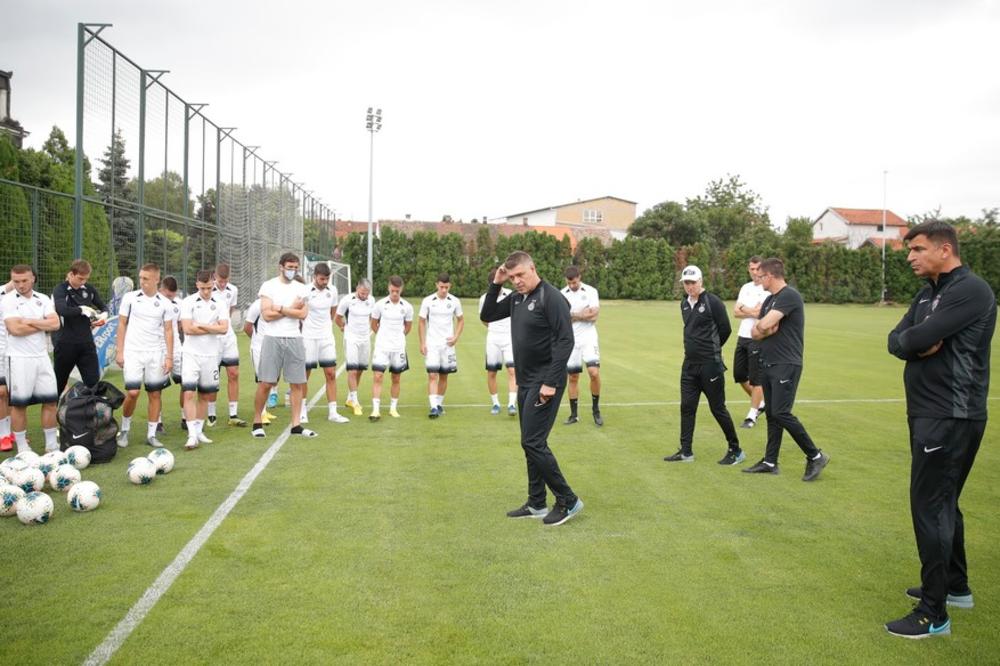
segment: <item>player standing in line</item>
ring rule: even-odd
[[[376,302],[371,296],[371,282],[365,278],[358,281],[355,293],[344,296],[337,307],[335,318],[335,322],[344,334],[346,365],[348,380],[349,394],[345,404],[353,410],[354,415],[360,416],[364,413],[357,395],[362,372],[367,369],[371,350],[371,333],[370,316]]]
[[[371,326],[376,335],[372,364],[373,374],[372,411],[369,417],[370,421],[378,421],[380,417],[380,402],[382,383],[384,372],[388,369],[391,374],[390,396],[391,400],[389,415],[394,418],[400,418],[397,409],[400,392],[400,375],[409,368],[406,353],[406,336],[411,330],[414,313],[412,305],[401,297],[403,289],[403,279],[398,276],[390,276],[388,287],[389,295],[376,303],[371,315]]]
[[[245,427],[248,422],[238,417],[239,391],[239,350],[235,331],[231,327],[220,339],[220,366],[226,368],[229,417],[228,423],[230,426]],[[226,317],[229,321],[237,309],[238,297],[238,288],[230,282],[230,266],[224,262],[216,266],[213,293],[224,303],[228,305]],[[207,424],[210,428],[215,425],[217,419],[216,410],[217,391],[209,395]]]
[[[184,335],[182,362],[182,387],[185,399],[185,413],[188,426],[188,438],[184,449],[191,450],[197,448],[200,443],[212,443],[202,432],[209,404],[208,396],[219,391],[220,339],[230,328],[228,301],[213,288],[211,271],[201,269],[196,276],[197,292],[186,297],[181,304],[181,325]]]
[[[255,374],[255,383],[260,383],[257,374],[260,363],[260,355],[262,343],[262,336],[258,331],[258,326],[261,316],[261,302],[259,297],[247,308],[244,318],[244,332],[250,339],[250,345],[251,359]],[[266,406],[262,414],[262,424],[266,426],[270,424],[276,417],[267,411]],[[276,395],[276,393],[269,394],[268,405],[270,402],[270,395]]]
[[[420,341],[420,352],[425,358],[425,364],[428,375],[428,393],[430,405],[429,418],[437,418],[444,413],[444,398],[447,388],[449,374],[457,372],[457,358],[455,346],[464,328],[464,317],[460,300],[450,294],[450,276],[446,273],[440,273],[436,282],[437,292],[424,298],[419,309],[418,333]]]
[[[763,389],[760,385],[759,370],[759,348],[752,338],[752,329],[760,314],[760,307],[768,294],[760,284],[759,269],[761,260],[760,256],[752,256],[748,261],[748,270],[751,280],[741,286],[733,311],[734,317],[741,320],[738,332],[737,344],[734,353],[733,371],[734,381],[739,384],[751,399],[751,407],[746,417],[741,424],[740,428],[753,428],[757,419],[764,410],[763,403]]]
[[[140,387],[145,384],[148,400],[147,445],[160,448],[162,444],[155,436],[161,412],[161,391],[168,386],[173,362],[173,339],[172,312],[169,301],[157,292],[160,276],[160,267],[152,262],[141,267],[139,274],[140,289],[125,293],[119,309],[116,361],[123,371],[126,396],[123,405],[123,417],[117,443],[119,447],[127,447],[132,417],[137,403]]]
[[[331,270],[327,263],[319,263],[315,266],[313,277],[306,299],[308,314],[302,325],[302,332],[305,349],[306,371],[307,384],[312,368],[321,367],[325,377],[325,387],[328,404],[328,420],[337,423],[345,423],[350,420],[337,412],[336,360],[336,344],[333,331],[333,314],[338,306],[338,294],[336,288],[330,285]],[[307,401],[303,399],[300,420],[303,424],[308,422],[307,412],[308,408]]]
[[[169,303],[172,316],[171,324],[173,335],[173,360],[170,378],[175,385],[182,386],[182,351],[183,337],[180,325],[180,310],[182,299],[178,298],[178,284],[174,276],[166,276],[161,280],[159,292]],[[179,404],[181,411],[181,428],[187,431],[187,425],[184,408],[184,392],[182,387],[179,393]],[[161,417],[157,425],[157,433],[164,432],[161,409]]]
[[[502,411],[498,395],[497,374],[502,367],[506,366],[508,379],[508,402],[507,411],[510,416],[515,416],[517,412],[517,387],[511,338],[509,317],[501,320],[492,322],[482,322],[487,328],[487,333],[485,347],[485,366],[487,373],[487,384],[492,403],[491,414],[496,415]],[[511,290],[501,286],[498,298],[500,302],[509,295]],[[480,296],[478,309],[481,313],[486,293]],[[490,271],[488,279],[491,283],[495,276],[496,268]]]
[[[579,377],[585,365],[590,381],[590,389],[592,397],[592,412],[594,421],[597,426],[603,426],[599,403],[601,385],[599,372],[600,360],[596,323],[599,313],[600,305],[599,294],[595,288],[582,282],[579,267],[570,265],[565,271],[566,285],[561,292],[570,305],[570,312],[574,330],[575,346],[567,365],[568,379],[568,393],[571,412],[564,425],[570,425],[578,422],[578,413]]]
[[[56,414],[58,397],[54,368],[49,358],[47,334],[59,329],[59,318],[49,297],[34,290],[35,274],[29,265],[19,264],[11,267],[11,279],[14,289],[2,297],[2,311],[7,333],[5,364],[8,370],[10,421],[18,452],[30,451],[26,436],[27,406],[41,403],[41,421],[45,439],[45,452],[58,451]]]
[[[0,451],[9,451],[13,449],[14,439],[11,429],[6,372],[7,372],[6,349],[7,332],[3,317],[3,298],[12,288],[12,283],[8,282],[0,292]]]
[[[94,387],[100,379],[101,373],[92,329],[105,325],[107,320],[106,307],[96,288],[87,284],[92,271],[91,265],[86,260],[76,259],[71,265],[65,281],[55,287],[52,298],[54,307],[61,320],[61,328],[53,333],[53,363],[56,375],[57,393],[61,396],[68,382],[69,376],[75,366],[79,371],[82,381],[89,387]]]

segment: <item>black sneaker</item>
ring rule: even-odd
[[[555,506],[543,519],[543,524],[547,526],[557,526],[566,522],[580,512],[583,508],[583,502],[578,498],[572,507],[567,509],[563,502],[557,501]]]
[[[182,418],[180,426],[183,431],[187,433],[188,428],[187,426],[187,422],[184,418],[183,420]]]
[[[578,419],[577,415],[573,414],[571,414],[566,420],[563,425],[570,425],[578,423]]]
[[[728,466],[736,465],[744,461],[746,457],[744,452],[741,450],[734,451],[730,449],[725,456],[717,462],[720,465],[730,465]]]
[[[689,454],[685,454],[682,450],[678,450],[676,453],[669,456],[664,457],[663,460],[669,462],[680,462],[689,463],[694,462],[695,458],[693,452]]]
[[[806,482],[816,480],[831,458],[820,450],[819,457],[807,459],[804,476],[803,476],[802,480]]]
[[[936,636],[950,635],[950,619],[946,616],[942,618],[933,618],[923,611],[915,608],[910,614],[900,619],[885,624],[886,630],[893,635],[911,639],[921,639]]]
[[[209,415],[207,418],[207,424],[209,427],[213,427],[216,425],[217,421],[217,417]]]
[[[777,464],[770,464],[762,460],[750,467],[742,470],[744,473],[761,474],[779,474],[779,468]]]
[[[599,411],[593,411],[593,417],[594,421],[597,426],[603,426],[603,419]]]
[[[157,434],[161,434],[165,432],[164,427],[162,422],[158,422],[157,424],[156,431]]]
[[[947,606],[963,609],[970,609],[974,607],[973,594],[968,590],[962,593],[948,592],[946,599]],[[921,587],[911,587],[906,590],[906,596],[916,601],[920,601],[922,597],[922,591]]]
[[[510,518],[544,518],[548,513],[548,508],[544,506],[541,508],[532,507],[529,503],[526,503],[518,508],[507,512],[506,515]]]
[[[741,428],[748,429],[755,427],[756,421],[750,418],[746,418],[740,425]]]

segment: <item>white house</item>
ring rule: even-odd
[[[884,211],[886,229],[883,235],[883,209],[858,209],[829,207],[813,223],[813,241],[830,241],[843,244],[852,249],[859,248],[867,242],[880,245],[883,237],[887,238],[891,245],[896,245],[907,232],[908,228],[906,221],[891,211]]]

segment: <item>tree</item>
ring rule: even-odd
[[[743,235],[749,228],[759,225],[770,225],[769,216],[760,196],[741,181],[739,175],[709,182],[703,195],[686,201],[687,212],[697,217],[715,248],[721,250],[727,249],[733,241]]]
[[[791,245],[798,246],[807,246],[811,244],[813,237],[813,224],[811,219],[806,217],[788,217],[783,236],[783,245],[787,247]]]
[[[97,175],[98,179],[97,191],[101,199],[107,204],[112,204],[115,199],[134,201],[134,197],[127,174],[130,167],[130,161],[125,154],[125,143],[120,128],[112,135],[112,142],[106,149],[100,162],[102,166]]]
[[[674,201],[664,201],[643,212],[629,228],[629,234],[639,238],[658,238],[666,240],[669,244],[676,247],[693,244],[701,240],[705,231],[701,220],[696,216],[688,214],[683,205]]]
[[[20,187],[0,183],[0,260],[0,265],[3,269],[19,263],[32,263],[32,240],[31,217],[27,199],[27,191]],[[0,133],[0,178],[12,181],[19,181],[17,148],[12,144],[6,134]]]

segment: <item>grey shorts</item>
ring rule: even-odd
[[[306,384],[305,359],[305,349],[302,337],[281,337],[263,336],[257,377],[260,382],[270,384],[277,384],[279,377],[283,377],[288,384]]]

